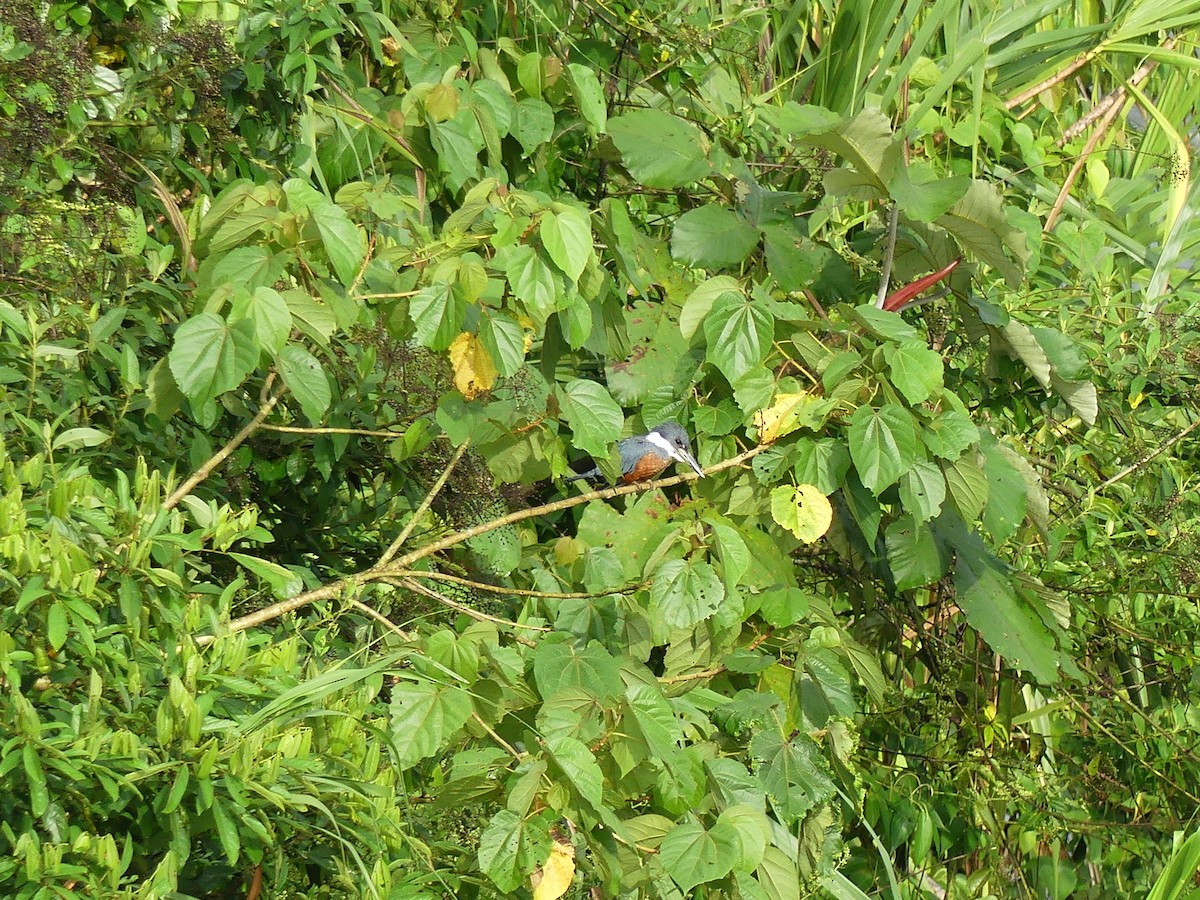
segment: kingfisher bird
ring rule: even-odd
[[[689,438],[682,426],[673,421],[667,421],[657,426],[647,433],[622,439],[618,444],[622,467],[621,482],[630,483],[652,479],[658,476],[674,461],[685,463],[703,478],[705,473],[692,454]],[[601,469],[597,466],[585,472],[567,477],[565,481],[586,480],[597,480],[602,476]]]

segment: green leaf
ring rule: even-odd
[[[913,417],[905,408],[894,404],[887,404],[877,411],[869,407],[859,407],[851,418],[847,435],[851,457],[862,483],[877,496],[887,487],[897,482],[901,476],[910,469],[919,458],[920,446]]]
[[[972,627],[978,630],[984,639],[1014,667],[1028,671],[1043,684],[1054,684],[1058,679],[1058,661],[1054,638],[1037,612],[1017,595],[1007,567],[987,550],[978,536],[967,532],[960,526],[950,533],[956,554],[954,577],[957,600]]]
[[[505,272],[513,293],[523,306],[527,315],[538,325],[543,326],[555,308],[559,290],[551,270],[529,245],[520,245],[512,249],[506,258]]]
[[[263,246],[237,247],[222,257],[211,257],[201,266],[200,281],[212,287],[229,284],[251,290],[261,286],[269,286],[278,280],[284,269],[283,258]]]
[[[284,347],[277,357],[278,370],[284,382],[300,404],[306,416],[313,425],[318,424],[329,407],[332,397],[329,381],[319,361],[311,354],[300,346],[292,344]]]
[[[402,682],[393,686],[390,707],[390,728],[399,764],[406,767],[414,764],[421,759],[435,755],[447,747],[451,739],[470,717],[472,706],[470,694],[459,687],[422,682],[413,684]]]
[[[748,804],[742,803],[727,807],[720,815],[712,830],[714,836],[728,828],[735,835],[739,851],[734,867],[739,870],[749,872],[758,867],[762,861],[771,836],[771,824],[764,812]]]
[[[770,900],[800,900],[802,882],[795,861],[773,845],[766,848],[763,860],[754,875]]]
[[[285,301],[279,292],[269,287],[259,287],[252,292],[238,291],[233,297],[229,318],[231,324],[245,318],[253,323],[255,336],[260,348],[271,354],[278,353],[286,343],[293,327],[292,315]]]
[[[941,469],[934,463],[926,461],[919,461],[900,478],[900,496],[906,512],[910,513],[919,522],[924,522],[935,517],[939,513],[946,495],[946,479]]]
[[[553,109],[545,102],[535,97],[529,97],[517,102],[511,132],[521,144],[527,156],[552,137],[555,123]]]
[[[455,293],[450,285],[438,283],[425,287],[409,300],[409,312],[414,324],[414,339],[420,344],[434,350],[447,349],[461,331],[466,307]]]
[[[580,115],[594,133],[603,133],[606,127],[607,109],[602,87],[595,71],[592,67],[570,62],[566,68],[573,96]]]
[[[729,873],[740,859],[741,847],[737,832],[730,825],[715,834],[708,832],[700,824],[683,823],[674,827],[663,839],[659,849],[660,861],[675,883],[686,893],[699,884],[706,883],[723,877]]]
[[[46,639],[50,646],[56,651],[61,649],[65,642],[68,635],[68,623],[66,607],[61,601],[56,601],[51,605],[47,614]]]
[[[576,689],[584,691],[602,701],[606,701],[625,693],[618,663],[604,647],[594,641],[583,649],[570,642],[551,643],[542,642],[534,653],[533,672],[539,692],[545,699],[564,689]]]
[[[813,250],[812,242],[795,233],[790,227],[775,227],[765,230],[765,245],[768,270],[783,291],[799,292],[809,287],[817,277],[820,268]]]
[[[977,443],[979,439],[979,430],[966,413],[952,409],[943,411],[938,417],[922,429],[921,436],[926,446],[933,455],[945,460],[952,461],[960,457],[966,449]]]
[[[624,164],[634,178],[647,187],[669,189],[699,180],[712,170],[706,157],[707,142],[699,129],[684,120],[658,109],[634,110],[608,121],[608,132],[614,144],[621,153]]]
[[[689,339],[694,335],[704,321],[716,300],[724,294],[730,293],[742,298],[743,293],[739,282],[733,276],[719,275],[708,279],[693,290],[684,303],[679,316],[679,328],[685,339]]]
[[[214,799],[211,809],[218,836],[227,861],[230,866],[235,866],[240,858],[241,848],[241,840],[236,821],[234,817],[226,808],[226,804],[219,799]]]
[[[776,523],[789,531],[804,543],[813,543],[825,534],[832,521],[832,506],[822,492],[812,485],[783,485],[772,489],[770,500],[772,517]]]
[[[708,347],[708,358],[732,383],[759,367],[771,348],[774,337],[774,321],[770,314],[735,293],[725,293],[718,297],[704,321],[704,329]]]
[[[651,592],[650,608],[668,627],[690,629],[713,614],[725,598],[725,587],[709,563],[686,560],[670,560],[655,570]]]
[[[438,168],[446,174],[446,180],[451,190],[457,191],[480,174],[478,155],[485,145],[483,133],[472,111],[464,108],[459,110],[452,119],[439,123],[429,122],[430,141],[437,154]]]
[[[1000,192],[994,185],[980,180],[972,180],[966,194],[943,215],[935,219],[935,224],[945,229],[966,249],[979,259],[999,271],[1011,287],[1019,286],[1030,254],[1024,234],[1007,221]],[[1018,261],[1012,262],[1006,251]]]
[[[176,332],[173,346],[168,356],[169,365],[178,387],[195,407],[201,406],[223,393],[238,387],[257,365],[259,352],[252,322],[242,320],[231,325],[214,313],[203,313],[182,323]]]
[[[940,389],[943,383],[943,364],[941,356],[920,341],[910,341],[897,346],[889,345],[884,347],[884,355],[891,373],[892,383],[912,406],[917,406],[929,398],[934,391]]]
[[[949,568],[949,556],[928,525],[916,522],[910,515],[890,522],[885,531],[885,538],[889,565],[897,590],[907,590],[933,583],[946,574]]]
[[[361,267],[367,250],[366,235],[351,220],[345,211],[334,203],[330,202],[313,207],[310,213],[311,219],[317,230],[328,258],[340,282],[347,288],[351,286]]]
[[[595,807],[601,807],[603,802],[603,774],[592,752],[578,739],[562,735],[553,735],[546,738],[546,747],[553,761],[563,773],[579,795]]]
[[[886,186],[902,159],[900,141],[893,132],[888,118],[877,109],[864,109],[853,117],[842,121],[825,131],[810,134],[803,138],[802,142],[829,150],[839,155],[853,166],[854,183],[870,188],[868,195],[853,191],[846,192],[859,199],[881,198],[886,195]],[[844,170],[833,170],[832,174]]]
[[[57,450],[66,448],[73,449],[83,447],[93,447],[101,445],[111,439],[112,435],[99,429],[81,426],[64,430],[56,435],[53,440],[51,446],[53,450]]]
[[[983,526],[998,546],[1010,537],[1024,518],[1027,498],[1025,480],[993,440],[981,447],[983,458],[983,468],[988,484],[987,502],[982,515]]]
[[[520,324],[508,314],[500,312],[480,316],[479,338],[495,364],[500,375],[506,377],[512,376],[524,365],[525,355],[525,336]]]
[[[273,594],[279,599],[288,599],[298,594],[303,587],[303,580],[297,573],[277,563],[240,553],[231,552],[229,555],[271,586]]]
[[[971,184],[971,179],[961,176],[947,176],[930,165],[917,163],[897,168],[887,186],[890,194],[901,211],[911,219],[924,223],[932,222],[945,213],[964,196]]]
[[[759,238],[759,232],[740,219],[732,210],[717,204],[708,204],[684,213],[675,223],[671,238],[671,251],[675,258],[691,265],[708,268],[722,268],[737,265],[755,248]]]
[[[558,212],[543,214],[540,225],[540,234],[543,244],[549,257],[573,282],[577,281],[593,254],[591,225],[588,216],[585,212],[574,207],[567,207]]]
[[[847,472],[851,464],[851,459],[845,442],[832,438],[804,438],[796,442],[796,461],[793,469],[796,483],[813,485],[828,497],[843,484]]]
[[[511,810],[503,809],[494,815],[480,836],[477,856],[480,869],[505,893],[515,892],[525,877],[520,867],[519,856],[524,830],[523,819]]]
[[[759,613],[768,624],[778,628],[783,628],[804,620],[807,616],[809,607],[809,597],[798,587],[785,587],[766,591],[759,596]]]
[[[948,494],[964,521],[971,522],[983,511],[989,495],[988,482],[975,453],[965,453],[951,464],[941,463],[946,479]]]
[[[818,748],[806,734],[800,733],[786,739],[775,728],[758,732],[750,741],[750,755],[759,762],[756,772],[781,820],[789,824],[800,820],[818,804],[826,802],[836,792],[827,772],[827,767]]]
[[[559,393],[562,412],[572,430],[574,445],[595,458],[606,456],[607,447],[620,436],[624,423],[624,416],[621,409],[602,385],[582,379],[575,379],[568,383]]]

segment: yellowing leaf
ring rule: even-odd
[[[497,376],[497,370],[487,350],[472,333],[463,332],[456,337],[447,350],[454,370],[455,387],[469,400],[473,399],[481,393],[491,390],[495,384]]]
[[[760,432],[759,437],[760,443],[769,444],[802,427],[818,427],[817,417],[810,415],[822,404],[822,400],[805,391],[800,392],[779,394],[771,407],[755,412],[754,423]]]
[[[825,495],[814,485],[802,485],[794,487],[784,485],[773,490],[771,494],[771,513],[775,522],[794,534],[802,542],[813,543],[826,533],[832,522],[832,507]]]
[[[549,858],[538,874],[532,876],[534,900],[556,900],[564,894],[572,883],[575,870],[575,850],[570,842],[560,838],[555,840]]]

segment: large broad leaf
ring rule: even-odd
[[[896,169],[888,184],[888,189],[898,208],[911,219],[925,223],[931,222],[944,214],[965,195],[971,184],[971,179],[961,176],[948,176],[927,164],[914,163]]]
[[[601,134],[606,130],[607,108],[603,90],[595,70],[589,66],[572,63],[567,66],[567,73],[572,93],[580,115],[593,131]]]
[[[608,445],[619,437],[624,424],[624,417],[621,409],[602,385],[582,379],[574,379],[560,391],[560,404],[563,414],[572,430],[574,445],[594,457],[604,456]]]
[[[420,344],[435,350],[446,350],[461,331],[466,306],[459,298],[450,285],[438,283],[425,287],[409,300],[409,314],[414,324],[414,339]]]
[[[892,378],[892,383],[912,406],[917,406],[929,398],[934,391],[940,389],[943,383],[943,364],[941,356],[919,340],[896,345],[885,346],[884,353]]]
[[[741,286],[737,279],[728,275],[721,275],[710,278],[695,288],[685,301],[679,316],[679,329],[685,338],[690,339],[701,326],[718,298],[725,293],[732,293],[740,297],[743,296]]]
[[[648,187],[669,189],[696,181],[711,172],[711,166],[706,157],[707,142],[698,128],[683,120],[660,109],[635,110],[608,121],[608,132],[621,155],[626,168],[642,184]]]
[[[547,738],[546,747],[555,763],[581,797],[596,807],[601,807],[603,800],[603,775],[594,755],[580,740],[567,736],[555,735]]]
[[[895,404],[887,404],[877,411],[869,407],[860,407],[851,418],[847,435],[851,456],[862,483],[876,495],[895,482],[919,460],[920,446],[913,417],[906,409]]]
[[[540,695],[548,697],[563,689],[580,689],[601,700],[608,700],[621,694],[624,688],[618,663],[607,650],[595,642],[584,648],[579,647],[572,642],[563,641],[556,643],[542,642],[534,653],[534,676]]]
[[[255,335],[261,349],[275,354],[286,344],[293,325],[292,314],[282,296],[273,288],[259,287],[252,293],[243,291],[235,292],[228,321],[232,323],[242,319],[248,319],[253,322]]]
[[[540,236],[547,253],[558,268],[570,277],[573,282],[578,280],[593,253],[591,225],[588,216],[584,211],[574,207],[565,207],[558,212],[543,214],[540,225]]]
[[[728,208],[717,204],[709,204],[684,213],[676,222],[671,235],[671,251],[675,258],[691,265],[712,269],[738,265],[753,250],[759,239],[759,232],[747,224]]]
[[[479,338],[500,375],[506,377],[513,375],[523,366],[525,357],[525,336],[520,324],[507,313],[488,310],[486,314],[480,314]]]
[[[927,461],[917,461],[911,469],[900,478],[900,494],[905,510],[916,518],[917,522],[924,522],[935,517],[939,512],[946,495],[946,479],[940,468],[934,463]]]
[[[825,534],[832,522],[832,506],[824,494],[812,485],[783,485],[773,489],[771,493],[771,514],[775,522],[789,531],[804,543],[813,543]]]
[[[393,686],[390,707],[390,727],[393,744],[400,766],[409,767],[421,759],[437,754],[448,746],[451,739],[470,717],[472,706],[470,694],[462,688],[425,682],[413,683],[401,682]]]
[[[729,829],[736,838],[736,843],[739,847],[738,859],[734,864],[735,868],[742,871],[752,871],[760,864],[772,834],[771,822],[763,811],[747,803],[740,803],[727,808],[722,812],[713,828],[710,832],[719,843],[725,843],[725,829]]]
[[[728,874],[742,857],[740,841],[736,832],[728,825],[712,832],[706,831],[702,825],[686,822],[676,826],[664,837],[659,849],[660,861],[675,883],[686,893],[697,885],[718,879]]]
[[[244,319],[230,325],[216,313],[202,313],[179,326],[168,359],[171,372],[179,388],[193,405],[198,408],[226,391],[236,388],[256,367],[259,357],[259,349],[252,322]]]
[[[1041,615],[1017,594],[1009,571],[1003,563],[988,551],[979,537],[966,531],[960,522],[951,521],[945,528],[945,533],[956,553],[954,576],[957,601],[970,623],[990,645],[1014,667],[1028,671],[1044,685],[1058,681],[1058,656],[1054,638]]]
[[[982,515],[983,526],[991,536],[996,545],[1003,543],[1016,529],[1025,516],[1027,495],[1025,481],[1021,474],[1011,463],[1008,457],[993,440],[982,446],[983,467],[988,483],[988,499]]]
[[[625,326],[632,349],[627,359],[609,357],[605,371],[607,386],[616,400],[627,407],[643,404],[657,391],[664,390],[672,401],[678,396],[676,390],[686,394],[691,381],[690,375],[700,363],[694,357],[688,358],[687,344],[664,304],[638,304],[624,312]],[[649,425],[661,420],[649,409],[642,409]]]
[[[296,345],[290,345],[283,348],[277,357],[277,365],[282,379],[299,403],[309,421],[314,424],[319,423],[330,404],[332,397],[328,379],[319,361],[305,349]]]
[[[860,198],[886,196],[887,185],[902,157],[900,141],[892,131],[889,119],[876,109],[865,109],[850,119],[842,121],[827,130],[807,135],[802,142],[832,151],[851,164],[857,177],[857,184],[869,189],[869,195],[852,189],[852,180],[839,180],[834,187],[838,193],[847,193]]]
[[[910,516],[893,521],[887,526],[885,536],[889,567],[898,590],[905,590],[933,583],[947,573],[949,566],[949,556],[942,544],[936,538],[934,532],[928,525],[917,522]]]
[[[782,822],[789,824],[798,821],[817,805],[826,802],[834,793],[834,786],[828,774],[828,768],[818,748],[806,734],[798,733],[786,739],[777,728],[767,728],[755,735],[750,744],[750,753],[757,763],[756,773]]]
[[[504,809],[495,814],[479,838],[478,859],[480,869],[505,893],[516,891],[524,880],[522,858],[528,854],[527,845],[531,836],[522,818],[510,810]]]
[[[514,294],[521,303],[528,317],[539,325],[543,325],[555,309],[558,290],[554,274],[532,247],[521,245],[512,249],[505,259],[505,273]]]
[[[733,383],[760,365],[771,347],[774,336],[774,320],[770,314],[735,293],[724,293],[717,298],[704,322],[704,330],[708,346],[708,359]]]
[[[314,207],[311,212],[311,219],[319,234],[327,256],[340,282],[349,289],[361,267],[367,250],[366,236],[352,221],[341,207],[331,202]]]
[[[688,629],[711,616],[717,609],[725,597],[725,587],[710,564],[685,560],[672,560],[665,563],[655,571],[653,584],[651,588],[651,610],[657,614],[665,625],[673,628]]]
[[[966,249],[979,259],[999,271],[1014,288],[1021,282],[1030,254],[1024,234],[1007,221],[1001,196],[997,188],[983,181],[974,180],[964,196],[943,215],[936,219],[936,224],[947,231]],[[1016,263],[1006,254],[1006,250],[1016,259]]]

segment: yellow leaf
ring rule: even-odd
[[[534,900],[556,900],[563,895],[572,884],[575,870],[574,858],[575,854],[573,844],[560,838],[555,840],[549,858],[539,873],[535,873],[532,879]]]
[[[760,430],[759,443],[769,444],[801,427],[812,427],[811,418],[805,415],[823,401],[808,392],[803,392],[779,394],[771,407],[755,412],[754,423]]]
[[[455,339],[447,350],[454,370],[455,387],[469,400],[494,387],[498,373],[488,351],[473,334],[462,332]]]
[[[806,484],[795,487],[785,485],[775,488],[771,493],[770,501],[772,517],[776,523],[790,531],[800,540],[806,543],[813,543],[826,533],[832,522],[832,506],[824,494],[815,486]]]

